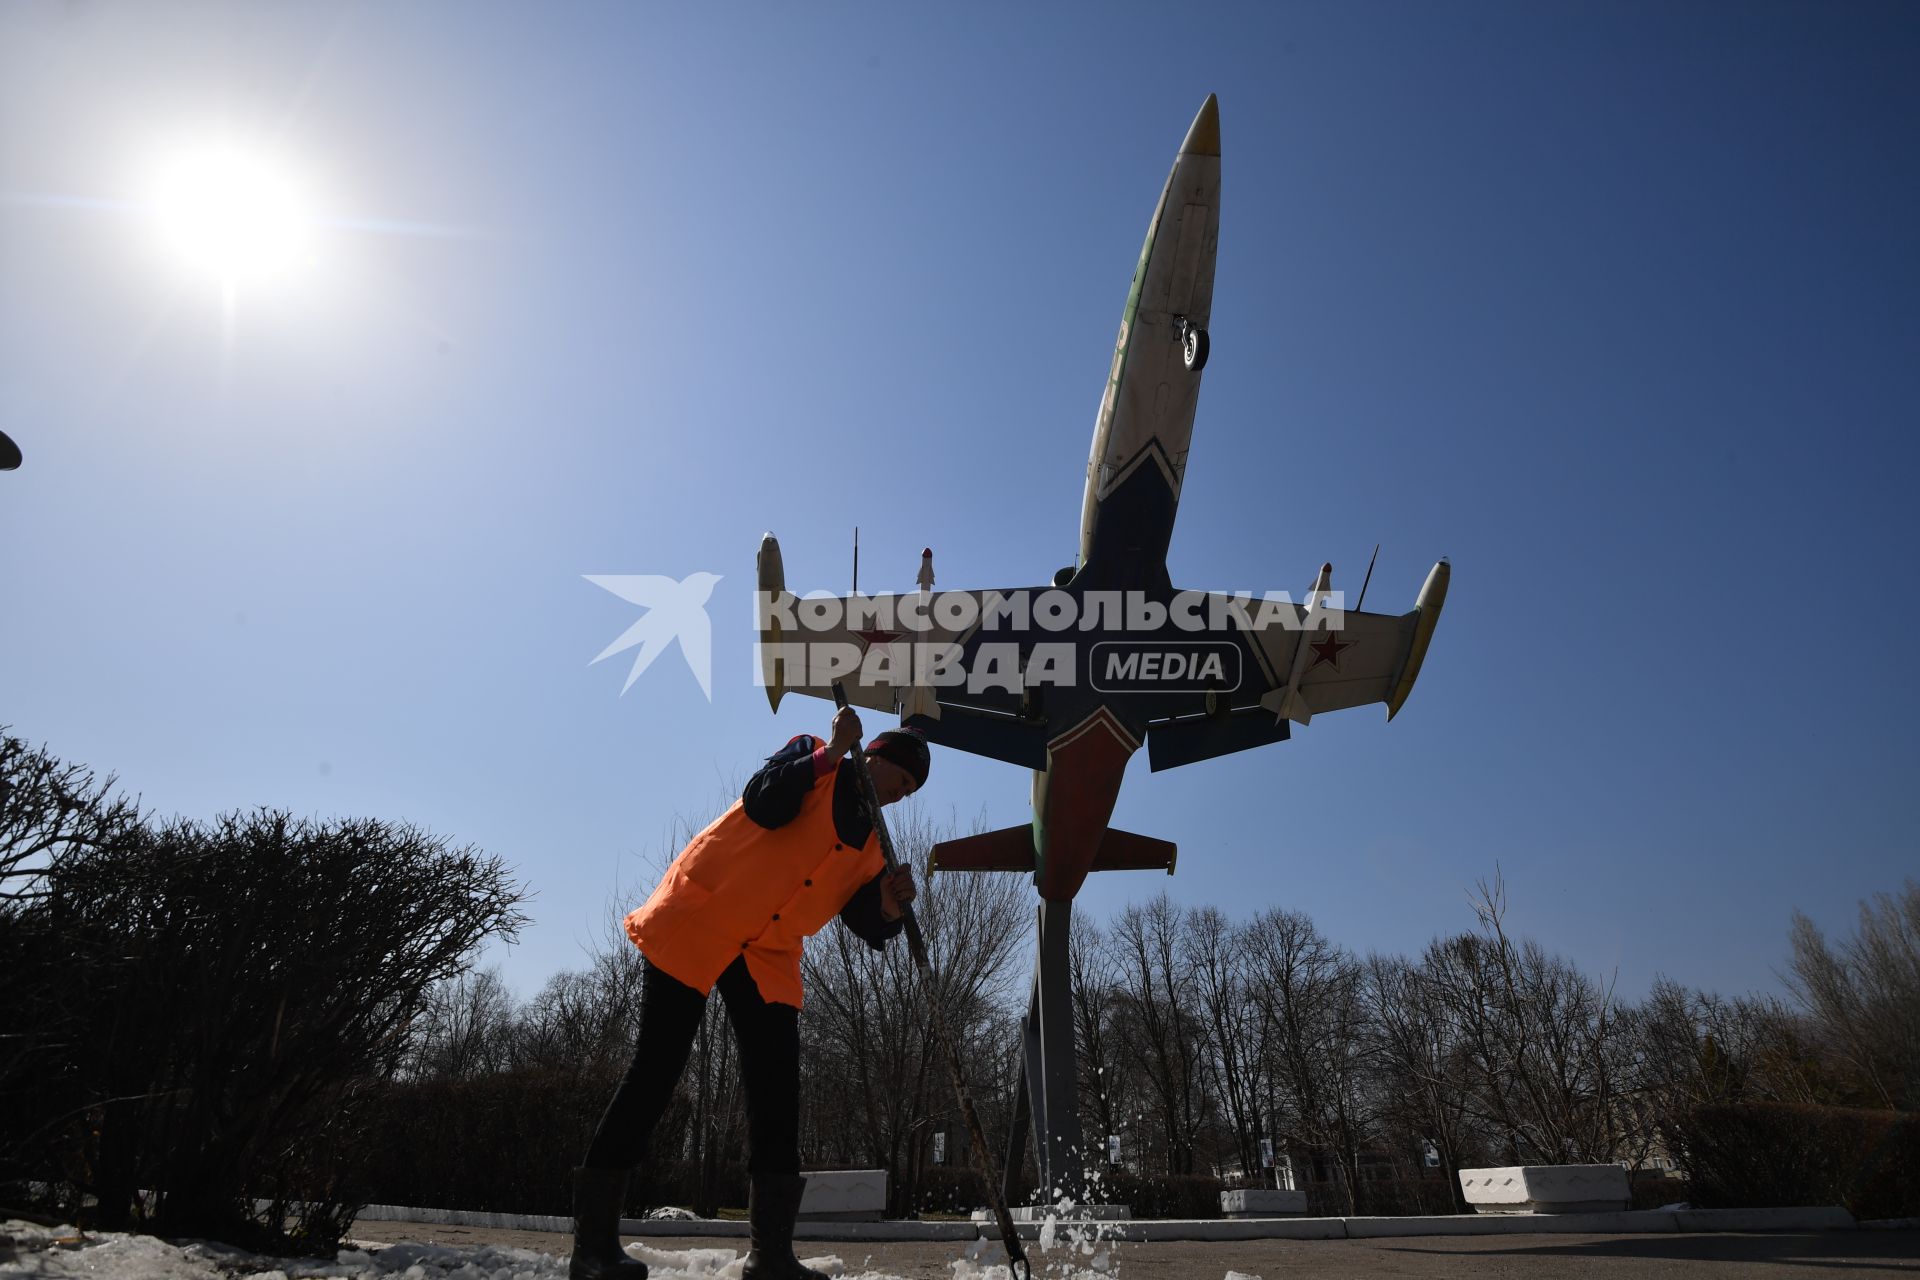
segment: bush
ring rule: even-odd
[[[1705,1207],[1774,1207],[1840,1204],[1860,1219],[1920,1216],[1920,1114],[1790,1104],[1748,1103],[1699,1106],[1683,1112],[1661,1125],[1668,1143],[1688,1173],[1693,1203]]]
[[[557,1214],[570,1213],[569,1169],[578,1164],[601,1108],[612,1091],[612,1081],[589,1083],[550,1068],[501,1073],[472,1080],[411,1082],[384,1088],[360,1146],[363,1167],[379,1172],[359,1187],[364,1202],[491,1212]]]
[[[917,1184],[912,1190],[908,1213],[952,1213],[965,1214],[989,1204],[986,1187],[979,1173],[969,1165],[929,1166],[921,1171]]]
[[[351,1180],[353,1199],[358,1202],[503,1213],[565,1215],[571,1212],[570,1170],[578,1165],[618,1078],[610,1073],[533,1066],[470,1079],[410,1081],[383,1086],[367,1109],[367,1119],[355,1141],[342,1145],[356,1168],[378,1172]],[[635,1169],[624,1208],[630,1217],[664,1205],[695,1207],[701,1204],[698,1161],[656,1156]],[[720,1163],[713,1170],[712,1198],[715,1206],[745,1206],[749,1178],[744,1162]],[[683,1091],[655,1131],[655,1151],[680,1149],[687,1108]]]
[[[1133,1216],[1138,1218],[1215,1219],[1221,1217],[1220,1194],[1226,1187],[1222,1180],[1210,1175],[1145,1174],[1110,1166],[1101,1176],[1097,1189],[1100,1202],[1129,1205]]]
[[[56,993],[72,1013],[59,1070],[46,1075],[39,1114],[68,1117],[49,1138],[58,1167],[78,1188],[96,1195],[101,1225],[127,1225],[141,1187],[156,1191],[140,1208],[146,1229],[214,1236],[259,1248],[289,1239],[303,1249],[324,1250],[353,1206],[340,1199],[353,1168],[320,1171],[315,1162],[359,1132],[360,1110],[398,1060],[405,1033],[431,985],[460,969],[487,937],[514,936],[520,895],[498,860],[407,826],[368,821],[312,822],[265,810],[126,832],[111,842],[68,851],[50,865],[43,913],[66,957]],[[316,1194],[333,1202],[303,1212],[291,1226],[278,1207]],[[258,1197],[276,1203],[263,1223],[251,1204]]]
[[[1214,1219],[1220,1218],[1220,1194],[1227,1186],[1218,1178],[1208,1175],[1143,1174],[1111,1166],[1098,1166],[1087,1171],[1093,1184],[1088,1194],[1092,1203],[1128,1205],[1135,1218]],[[967,1166],[931,1167],[923,1171],[912,1204],[912,1211],[964,1213],[987,1205],[988,1200],[978,1172]],[[1012,1202],[1017,1205],[1037,1203],[1036,1188],[1023,1180]]]
[[[1359,1216],[1421,1216],[1454,1214],[1455,1209],[1446,1177],[1434,1174],[1411,1174],[1389,1177],[1368,1177],[1360,1182],[1355,1213]],[[1308,1186],[1310,1210],[1317,1202],[1328,1206],[1324,1216],[1346,1216],[1340,1184],[1321,1183]]]
[[[1695,1197],[1687,1179],[1675,1177],[1653,1177],[1633,1176],[1630,1182],[1631,1210],[1657,1210],[1676,1203],[1691,1203]]]

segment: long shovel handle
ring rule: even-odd
[[[1010,1275],[1031,1280],[1032,1271],[1007,1205],[1000,1181],[992,1176],[990,1155],[962,1062],[945,1025],[938,987],[918,923],[910,905],[903,912],[909,948],[925,989],[934,1030],[944,1052],[971,1141],[976,1166],[988,1194],[1008,1257]],[[873,781],[863,746],[856,742],[850,752],[860,793],[889,871],[900,866]],[[836,681],[833,688],[836,705],[843,710],[849,705],[843,685]]]

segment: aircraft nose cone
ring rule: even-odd
[[[1195,118],[1181,147],[1181,153],[1210,156],[1221,155],[1217,96],[1210,94]]]

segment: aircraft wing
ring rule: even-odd
[[[1037,770],[1046,768],[1046,720],[1017,687],[1017,669],[1001,673],[1010,678],[984,686],[967,678],[969,667],[958,667],[959,680],[941,678],[935,664],[958,657],[979,629],[979,612],[1014,591],[942,592],[936,597],[924,593],[791,599],[792,611],[766,610],[781,616],[761,618],[761,680],[776,711],[785,694],[796,693],[832,701],[836,682],[855,706],[891,713],[921,729],[932,742]],[[925,609],[933,599],[940,603],[937,612]]]
[[[917,714],[940,718],[946,706],[1005,713],[1018,711],[1020,698],[1003,690],[988,689],[970,693],[965,680],[943,684],[935,666],[975,634],[982,610],[1015,591],[942,592],[794,598],[787,592],[761,604],[760,633],[761,679],[776,710],[784,693],[796,693],[833,700],[835,683],[842,684],[854,705],[911,716]]]
[[[1255,662],[1237,690],[1218,696],[1211,712],[1159,720],[1148,725],[1149,760],[1155,771],[1287,739],[1290,723],[1307,724],[1315,714],[1379,702],[1387,704],[1389,720],[1398,713],[1414,686],[1441,611],[1450,578],[1450,567],[1444,560],[1433,567],[1412,611],[1397,615],[1349,611],[1340,613],[1338,628],[1316,619],[1306,607],[1248,609],[1242,601],[1240,616],[1251,619],[1236,628],[1248,641]],[[1208,611],[1227,610],[1234,597],[1207,596]]]
[[[1031,768],[1046,767],[1046,720],[1026,698],[1017,679],[972,680],[970,668],[956,681],[939,677],[929,666],[966,646],[996,602],[1046,588],[933,592],[929,552],[919,593],[795,597],[785,589],[783,560],[776,538],[765,534],[757,558],[760,676],[774,710],[789,691],[832,701],[836,682],[843,686],[851,704],[912,720],[933,742]]]

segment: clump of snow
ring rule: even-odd
[[[1229,1270],[1226,1274],[1224,1280],[1261,1280],[1260,1276],[1233,1270]]]
[[[11,1238],[18,1255],[0,1274],[96,1280],[566,1280],[568,1259],[528,1250],[486,1245],[459,1248],[417,1243],[344,1248],[332,1259],[286,1259],[262,1257],[216,1243],[194,1243],[178,1246],[147,1236],[108,1232],[81,1234],[71,1227],[46,1228],[16,1220],[0,1224],[0,1237]],[[662,1250],[635,1243],[628,1253],[648,1263],[654,1280],[738,1280],[745,1257],[731,1249]],[[831,1276],[846,1277],[846,1267],[838,1256],[807,1258],[807,1264]],[[876,1272],[847,1280],[889,1280]]]
[[[649,1220],[695,1220],[697,1215],[688,1209],[672,1206],[660,1206],[646,1215]]]
[[[176,1245],[148,1236],[108,1232],[82,1234],[69,1226],[48,1228],[20,1221],[0,1222],[0,1239],[11,1239],[18,1256],[0,1268],[0,1275],[97,1280],[566,1280],[568,1258],[490,1244],[460,1248],[418,1243],[386,1245],[352,1244],[329,1259],[269,1258],[208,1241]],[[1100,1246],[1097,1223],[1057,1223],[1051,1217],[1031,1258],[1033,1274],[1065,1280],[1108,1280],[1114,1269],[1108,1248]],[[626,1252],[649,1265],[652,1280],[740,1280],[745,1254],[729,1248],[705,1248],[671,1251],[631,1242]],[[950,1263],[953,1280],[1014,1280],[1002,1242],[980,1237]],[[802,1259],[809,1266],[841,1280],[899,1280],[872,1268],[853,1274],[837,1254]]]
[[[658,1249],[646,1244],[629,1242],[626,1246],[628,1255],[648,1264],[651,1280],[740,1280],[745,1260],[744,1254],[725,1248],[702,1248],[674,1251]],[[825,1255],[820,1257],[801,1259],[805,1264],[832,1277],[846,1277],[845,1263],[836,1255]],[[886,1280],[875,1273],[871,1280]]]

